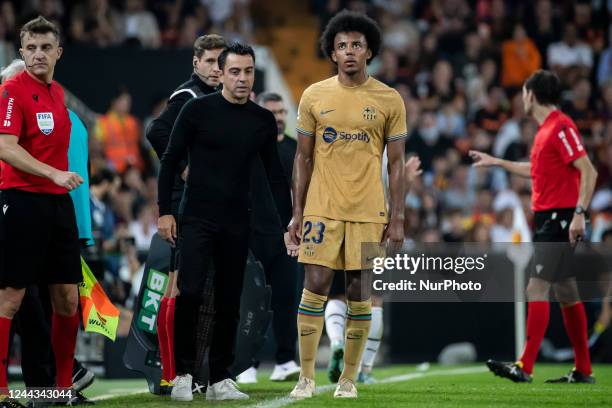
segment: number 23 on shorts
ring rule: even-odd
[[[325,224],[322,222],[316,222],[306,221],[304,224],[303,242],[306,243],[312,242],[316,244],[320,244],[324,238]]]

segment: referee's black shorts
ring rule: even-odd
[[[570,278],[575,277],[574,251],[569,239],[569,231],[575,208],[567,208],[565,209],[557,209],[542,211],[536,211],[534,216],[535,220],[534,251],[534,261],[531,270],[531,277],[538,278],[551,282],[555,282]]]
[[[4,264],[0,271],[0,287],[24,288],[36,284],[75,284],[82,281],[80,257],[80,248],[74,207],[70,194],[54,194],[34,193],[11,189],[3,191],[0,197],[0,242],[4,251]]]

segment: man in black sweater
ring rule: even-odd
[[[146,136],[160,159],[166,150],[172,129],[179,114],[186,102],[194,98],[214,93],[219,85],[221,72],[218,66],[218,57],[226,45],[224,38],[218,35],[212,34],[198,37],[194,43],[193,70],[190,80],[180,85],[170,96],[167,107],[151,124],[146,132]],[[175,298],[177,294],[175,273],[176,267],[175,261],[177,248],[173,247],[171,251],[169,274],[169,281],[162,299],[157,319],[157,327],[160,357],[162,363],[161,394],[167,394],[175,376],[174,351],[174,320]],[[186,152],[180,160],[175,173],[171,199],[171,213],[177,220],[181,201],[184,191],[185,181],[188,171],[187,155]],[[185,330],[179,325],[176,330]],[[195,361],[195,355],[191,358]]]
[[[173,245],[177,240],[177,224],[171,210],[173,179],[183,155],[188,152],[189,166],[178,237],[180,249],[178,283],[179,294],[176,301],[175,325],[191,329],[175,333],[176,378],[172,392],[172,400],[191,401],[193,366],[181,358],[181,354],[193,355],[196,344],[195,328],[202,299],[202,287],[207,277],[209,261],[213,261],[216,272],[214,281],[216,314],[209,360],[210,372],[207,400],[248,399],[247,395],[239,391],[228,370],[234,359],[234,348],[239,317],[240,298],[248,248],[249,228],[249,189],[253,161],[259,156],[265,169],[272,194],[277,204],[289,199],[289,192],[276,147],[276,123],[271,112],[248,100],[254,82],[255,56],[252,47],[240,44],[231,44],[221,53],[218,60],[223,88],[221,92],[191,100],[185,104],[175,123],[168,147],[162,158],[159,179],[159,212],[158,229],[161,236]]]

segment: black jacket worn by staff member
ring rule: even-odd
[[[229,103],[220,92],[186,102],[175,123],[168,148],[162,158],[159,179],[159,204],[160,216],[171,214],[173,180],[181,158],[188,152],[190,166],[180,222],[178,244],[181,249],[179,264],[178,286],[180,293],[176,301],[175,326],[195,328],[197,321],[197,312],[202,301],[201,295],[211,258],[215,267],[215,302],[216,316],[213,329],[214,335],[210,352],[210,384],[232,377],[228,370],[234,359],[234,347],[239,316],[240,299],[249,238],[249,191],[253,161],[259,156],[265,169],[272,194],[276,203],[289,199],[289,190],[278,156],[276,145],[276,123],[272,113],[250,101],[243,104]],[[188,360],[196,348],[195,330],[175,332],[176,375],[193,374],[193,367]],[[187,356],[186,362],[181,357],[183,353]]]
[[[216,92],[215,88],[211,87],[201,80],[197,74],[192,73],[190,80],[182,84],[175,89],[169,98],[167,106],[159,116],[153,121],[146,131],[146,136],[159,158],[161,159],[168,145],[172,129],[179,114],[185,103],[194,98],[210,94]],[[183,173],[188,164],[187,153],[181,159],[177,167],[172,194],[172,213],[178,221],[180,203],[183,196],[185,183],[182,178]],[[172,247],[171,252],[170,267],[170,271],[176,270],[176,255],[177,251],[176,247]]]
[[[173,92],[169,98],[167,106],[159,116],[154,120],[146,131],[146,136],[159,158],[161,159],[168,145],[172,129],[179,114],[184,105],[191,99],[216,92],[215,88],[209,86],[200,79],[197,74],[193,73],[190,80],[178,86]],[[186,152],[179,162],[174,180],[172,199],[172,203],[173,213],[176,217],[178,213],[178,207],[182,198],[185,184],[181,176],[188,164]]]

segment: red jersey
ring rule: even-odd
[[[555,209],[574,208],[578,201],[579,194],[580,172],[572,165],[573,161],[587,154],[580,135],[573,120],[558,110],[555,110],[548,115],[538,130],[536,135],[531,153],[532,207],[533,211],[541,211]]]
[[[41,83],[29,75],[27,71],[23,71],[4,83],[0,87],[0,134],[8,134],[17,136],[19,145],[37,160],[62,171],[68,171],[68,150],[70,138],[71,124],[66,106],[64,102],[64,92],[60,85],[54,81],[50,84]],[[40,193],[63,194],[69,192],[65,188],[58,186],[49,179],[23,172],[3,161],[0,164],[1,179],[0,189],[15,189]]]

